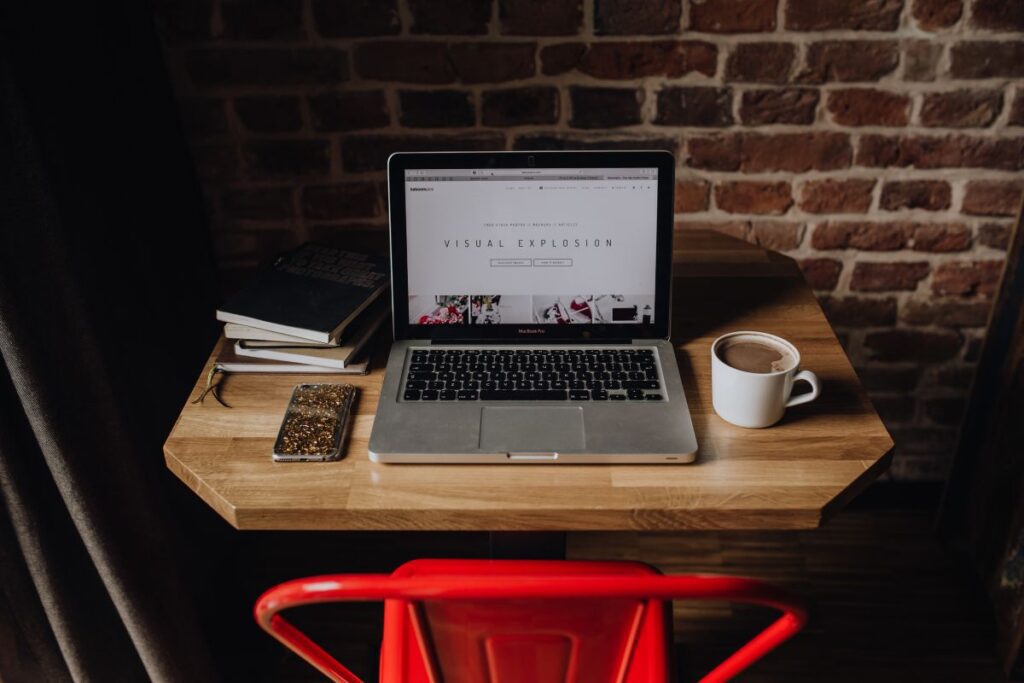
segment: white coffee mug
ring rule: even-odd
[[[713,407],[719,416],[730,423],[747,428],[763,428],[774,424],[782,418],[786,408],[815,400],[820,394],[819,380],[813,372],[800,369],[800,354],[790,342],[771,334],[751,331],[738,331],[718,337],[712,345],[711,350]],[[724,343],[746,341],[787,349],[794,359],[791,368],[765,373],[748,372],[728,365],[720,358],[718,352]],[[807,381],[811,388],[810,392],[791,397],[794,382]]]

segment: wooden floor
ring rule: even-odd
[[[809,629],[758,664],[740,680],[750,682],[910,682],[986,683],[1004,680],[992,656],[993,628],[980,598],[933,537],[930,511],[872,509],[844,511],[823,529],[811,532],[658,534],[654,533],[570,534],[568,554],[573,559],[636,559],[652,563],[667,573],[703,572],[744,574],[774,581],[811,599],[813,608]],[[484,556],[487,537],[477,534],[412,535],[301,534],[251,537],[246,566],[262,566],[269,575],[298,572],[254,581],[245,591],[253,596],[276,579],[326,571],[382,571],[381,558],[390,558],[395,564],[415,556]],[[771,611],[722,605],[682,605],[676,607],[675,622],[681,680],[692,681],[772,617]],[[380,609],[372,606],[325,606],[296,617],[299,623],[367,681],[375,681]],[[269,641],[257,639],[258,653],[249,647],[224,661],[230,680],[323,681],[303,663]],[[309,542],[323,549],[305,562],[281,564],[282,558],[308,557]]]

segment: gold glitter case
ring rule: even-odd
[[[356,388],[350,384],[336,383],[332,384],[301,384],[296,386],[284,416],[273,450],[273,461],[290,462],[322,462],[339,460],[348,427],[350,413],[356,393]]]

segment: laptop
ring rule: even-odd
[[[672,257],[674,157],[665,151],[396,153],[388,161],[394,339],[369,444],[371,460],[386,463],[692,463],[698,447],[669,335]]]

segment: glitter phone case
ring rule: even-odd
[[[296,386],[284,416],[273,450],[273,461],[294,462],[319,462],[339,460],[348,427],[350,413],[356,393],[356,388],[348,384],[301,384]]]

